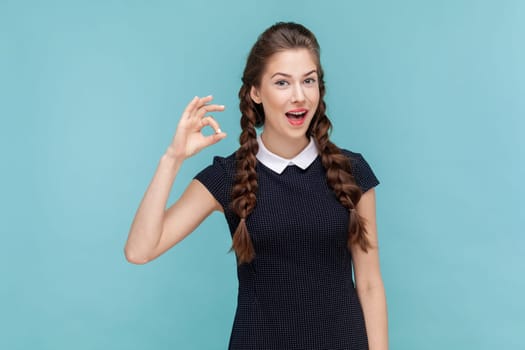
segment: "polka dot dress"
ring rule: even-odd
[[[246,221],[255,249],[256,257],[252,263],[238,266],[237,271],[239,283],[237,308],[228,349],[277,349],[281,350],[302,349],[347,349],[358,350],[369,349],[362,309],[352,279],[352,259],[347,247],[348,212],[338,201],[326,181],[326,175],[319,156],[305,171],[291,164],[279,175],[258,161],[256,169],[259,183],[256,208]],[[235,155],[226,157],[215,157],[213,164],[201,171],[195,178],[206,187],[224,208],[225,216],[232,235],[240,220],[230,209],[231,195],[235,172]],[[361,154],[343,151],[351,159],[353,177],[364,192],[380,183]]]

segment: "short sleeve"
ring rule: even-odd
[[[344,151],[345,154],[350,158],[351,162],[351,170],[357,185],[360,187],[363,193],[376,186],[380,183],[369,164],[362,155],[362,154],[349,151]]]
[[[228,208],[230,200],[233,176],[234,165],[232,164],[233,158],[231,157],[226,158],[215,156],[213,162],[213,163],[198,173],[194,178],[203,184],[221,205],[224,208]]]

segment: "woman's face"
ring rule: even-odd
[[[264,129],[263,133],[268,139],[286,141],[290,139],[301,139],[305,142],[305,135],[318,107],[320,97],[317,66],[313,56],[308,49],[294,49],[279,52],[270,57],[260,80],[260,86],[251,88],[250,94],[253,101],[258,104],[262,104],[265,115]]]

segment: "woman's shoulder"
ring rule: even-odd
[[[231,197],[231,188],[235,174],[235,153],[228,156],[214,156],[212,163],[200,171],[194,178],[195,179],[202,183],[224,208],[228,208],[228,203]]]
[[[208,177],[213,176],[211,177],[224,176],[228,176],[234,173],[235,169],[235,151],[231,154],[226,156],[222,156],[218,155],[214,156],[212,163],[203,169],[196,177],[198,178],[204,176]]]
[[[342,153],[346,156],[351,160],[355,160],[361,158],[363,158],[361,153],[350,150],[349,149],[341,148]]]
[[[341,151],[345,157],[346,156],[350,161],[352,166],[354,166],[358,165],[363,162],[367,163],[362,153],[347,149],[343,148],[342,147]]]
[[[341,149],[343,155],[349,158],[351,165],[351,172],[356,182],[361,188],[364,193],[369,189],[378,185],[379,181],[376,176],[370,165],[363,155],[362,153],[361,153],[346,149]]]
[[[218,167],[219,167],[225,170],[231,169],[235,169],[236,155],[235,157],[236,153],[234,152],[229,155],[225,156],[220,156],[218,155],[213,157],[213,163],[209,166]]]

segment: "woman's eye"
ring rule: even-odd
[[[284,80],[278,80],[280,81],[276,81],[275,84],[278,86],[284,86],[288,85],[288,82]]]
[[[307,78],[305,81],[306,84],[310,85],[315,83],[317,81],[313,78]]]

